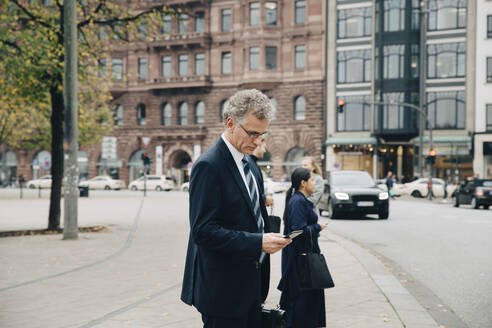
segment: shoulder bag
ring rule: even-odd
[[[302,253],[297,255],[298,272],[300,279],[300,286],[301,290],[316,290],[335,287],[335,286],[324,257],[322,253],[313,253],[313,243],[311,229],[307,228],[309,232],[309,236],[306,236],[306,245],[309,239],[309,247],[311,248],[305,247],[306,253]]]

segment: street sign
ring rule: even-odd
[[[149,144],[151,138],[149,137],[141,137],[142,142],[145,147]]]
[[[110,136],[106,136],[102,138],[101,150],[102,150],[101,154],[101,158],[104,159],[117,159],[117,138],[115,137]]]
[[[51,168],[51,157],[49,156],[45,156],[42,161],[42,166],[44,170],[50,170]]]

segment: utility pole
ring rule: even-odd
[[[63,239],[74,239],[78,238],[78,165],[77,161],[78,153],[78,127],[77,74],[77,39],[76,26],[77,22],[76,7],[76,0],[64,0],[63,4],[65,64],[64,71],[64,99],[65,131],[64,138],[65,158],[64,191],[64,224]]]
[[[426,66],[427,59],[426,44],[427,18],[427,7],[426,0],[421,0],[420,5],[420,55],[419,59],[420,71],[419,77],[420,77],[419,91],[420,101],[419,100],[421,112],[427,113],[426,100],[426,92],[425,83],[427,71]],[[422,178],[423,176],[423,139],[426,119],[421,116],[419,122],[419,144],[418,163],[419,177]]]

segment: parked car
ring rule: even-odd
[[[26,183],[27,188],[31,189],[44,188],[51,188],[52,182],[52,176],[50,175],[46,175],[39,178],[40,179],[35,179],[31,180]]]
[[[174,189],[175,185],[172,178],[164,176],[156,175],[147,175],[146,189],[149,190],[163,191],[161,190],[169,191]],[[133,181],[129,185],[129,189],[133,191],[140,190],[144,190],[145,182],[143,176]]]
[[[455,194],[454,202],[454,206],[458,207],[463,204],[470,204],[473,208],[477,209],[482,205],[484,209],[488,209],[492,204],[492,179],[474,179],[460,185]]]
[[[427,184],[429,180],[428,178],[421,178],[411,182],[400,185],[398,191],[400,195],[410,195],[417,198],[424,197],[428,196],[428,191]],[[444,180],[437,178],[432,178],[432,186],[433,196],[438,197],[443,197],[444,193]],[[451,197],[456,187],[456,186],[450,183],[447,187],[449,197]]]
[[[111,177],[107,176],[97,176],[93,178],[79,183],[79,187],[87,187],[90,189],[100,189],[109,190],[114,189],[118,190],[123,189],[125,188],[125,184],[124,181],[120,180],[112,179]]]
[[[181,188],[180,186],[181,191],[188,192],[189,190],[189,182],[184,182],[181,186]]]
[[[359,217],[368,214],[378,214],[380,219],[387,219],[389,215],[389,197],[388,192],[380,190],[374,181],[368,173],[364,171],[332,171],[326,180],[324,192],[321,198],[319,205],[320,214],[324,211],[328,211],[328,216],[333,219]]]

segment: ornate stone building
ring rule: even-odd
[[[143,168],[141,154],[145,152],[152,156],[151,172],[175,176],[179,183],[187,180],[189,168],[194,160],[217,140],[224,129],[220,114],[226,100],[239,89],[256,88],[268,94],[277,109],[276,116],[270,125],[271,135],[267,141],[269,151],[262,164],[266,172],[275,179],[279,179],[300,163],[300,157],[305,154],[313,155],[321,164],[321,152],[324,139],[323,111],[324,45],[324,0],[251,1],[223,0],[216,1],[184,0],[185,13],[177,17],[164,17],[157,23],[159,33],[146,36],[145,40],[114,50],[105,63],[114,80],[112,91],[118,127],[113,132],[117,146],[117,159],[105,160],[101,159],[101,143],[82,148],[79,163],[81,167],[81,178],[91,177],[105,172],[128,182],[138,177]],[[26,178],[40,176],[44,161],[50,154],[45,149],[38,161],[34,161],[43,149],[36,152],[14,152],[20,165],[16,175],[23,173]],[[141,26],[141,34],[147,34],[147,26]]]

